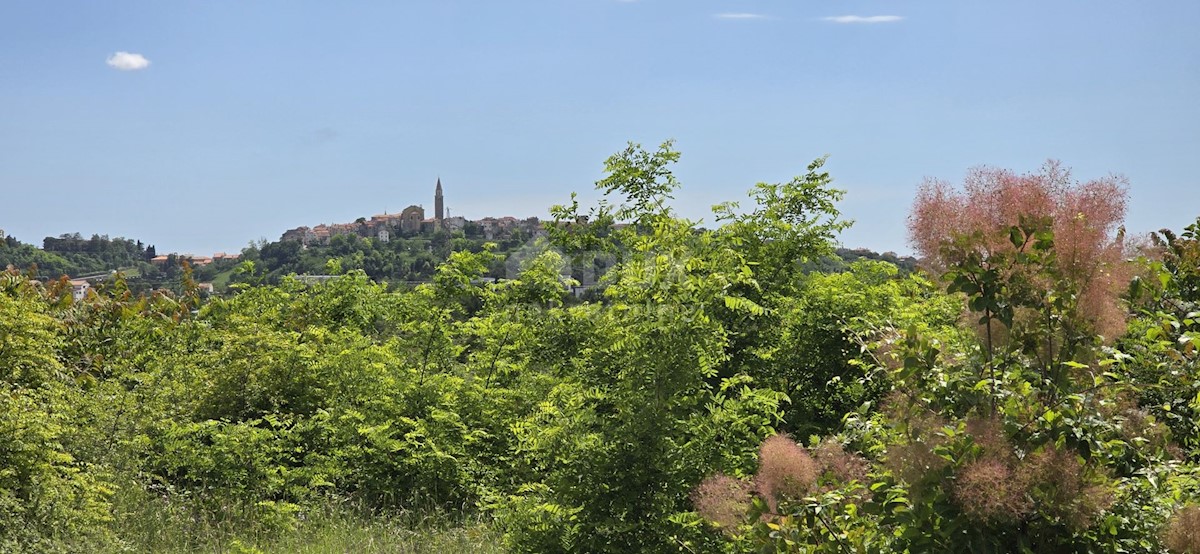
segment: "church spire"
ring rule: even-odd
[[[439,175],[435,190],[435,220],[440,223],[444,219],[443,190],[440,180],[440,176]]]

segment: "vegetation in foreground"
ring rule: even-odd
[[[921,189],[911,218],[911,236],[933,272],[902,275],[892,264],[862,260],[837,273],[811,273],[844,226],[820,159],[792,182],[754,186],[747,206],[717,205],[717,228],[706,231],[670,212],[675,153],[668,143],[651,152],[634,145],[607,160],[606,202],[587,210],[575,202],[554,208],[548,241],[523,264],[519,278],[494,283],[481,279],[496,260],[492,249],[453,251],[427,284],[394,292],[331,259],[326,271],[342,277],[322,283],[236,284],[236,295],[202,302],[191,277],[184,274],[182,293],[135,296],[120,279],[76,303],[64,281],[42,285],[10,270],[0,282],[0,552],[415,551],[500,549],[523,552],[1190,552],[1200,546],[1196,361],[1200,222],[1178,234],[1163,232],[1133,262],[1123,233],[1124,185],[1116,179],[1077,183],[1054,164],[1028,176],[980,169],[961,188],[934,182]],[[562,276],[600,256],[614,258],[598,301],[568,304]]]
[[[124,538],[120,543],[109,543],[103,552],[149,552],[169,554],[201,552],[249,554],[321,554],[344,553],[382,554],[454,554],[467,552],[487,554],[503,552],[501,537],[487,521],[478,518],[450,520],[432,515],[370,513],[344,503],[309,506],[300,517],[280,519],[246,519],[243,514],[218,513],[218,517],[207,517],[183,506],[172,506],[166,499],[142,497],[136,503],[121,504],[133,498],[115,500],[117,520],[113,525],[114,533]]]

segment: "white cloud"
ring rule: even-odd
[[[118,70],[125,71],[134,71],[144,69],[149,66],[151,62],[141,54],[120,51],[108,57],[106,61],[107,65]]]
[[[855,15],[844,15],[838,16],[825,17],[823,20],[835,23],[844,24],[868,24],[897,22],[903,20],[904,16],[890,15],[860,16]]]
[[[741,20],[762,19],[768,17],[762,14],[750,13],[719,13],[714,15],[715,18],[722,19]]]

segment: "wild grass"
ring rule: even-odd
[[[349,503],[332,501],[318,508],[296,511],[229,508],[215,512],[199,510],[180,502],[172,502],[143,493],[129,493],[116,504],[119,508],[113,523],[115,539],[106,552],[111,554],[148,552],[173,554],[212,553],[250,554],[322,554],[331,553],[378,554],[503,553],[500,534],[484,519],[453,520],[438,516],[418,516],[406,513],[390,514],[369,513]]]

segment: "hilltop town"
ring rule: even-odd
[[[222,290],[231,282],[261,278],[274,282],[287,274],[310,275],[322,273],[329,259],[339,259],[344,270],[363,269],[373,279],[400,282],[415,282],[430,279],[436,266],[456,249],[481,251],[487,242],[496,241],[498,253],[505,253],[545,233],[539,218],[491,217],[475,220],[448,216],[440,177],[435,184],[433,217],[427,217],[423,205],[411,205],[398,213],[387,213],[350,222],[297,227],[284,232],[278,242],[254,244],[238,253],[217,252],[210,256],[187,253],[158,253],[154,246],[127,239],[96,235],[89,239],[77,233],[45,238],[41,249],[0,233],[0,268],[38,268],[39,278],[44,281],[67,275],[76,299],[82,299],[94,283],[107,279],[115,272],[122,272],[132,290],[141,291],[177,286],[182,262],[189,264],[200,290],[211,293]],[[234,275],[238,263],[244,259],[254,263],[256,274]],[[502,263],[490,272],[496,275],[504,274]]]
[[[410,237],[442,230],[449,231],[461,231],[470,236],[479,236],[488,240],[508,238],[518,229],[526,236],[537,236],[543,232],[540,220],[536,216],[520,219],[511,216],[499,217],[488,217],[477,220],[469,220],[461,216],[450,217],[446,213],[442,183],[439,177],[435,186],[433,217],[427,217],[422,205],[411,205],[397,213],[375,215],[368,219],[364,217],[349,223],[319,224],[313,227],[303,226],[288,230],[282,234],[280,241],[296,241],[306,246],[327,244],[332,237],[338,235],[354,235],[365,238],[374,238],[386,243],[393,237]]]

